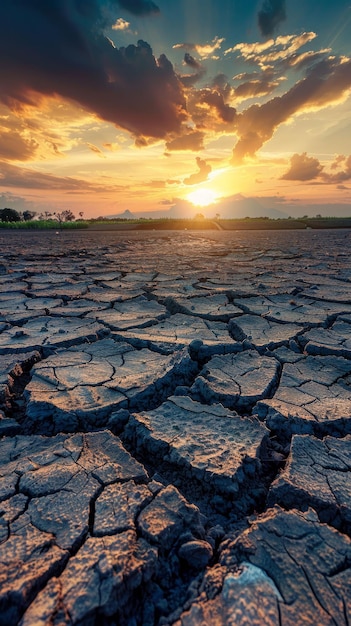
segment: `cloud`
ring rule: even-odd
[[[160,180],[152,180],[150,181],[144,182],[143,186],[151,188],[160,189],[162,189],[166,187],[166,181]]]
[[[295,154],[291,157],[289,170],[280,178],[286,180],[292,180],[307,181],[315,179],[321,174],[323,167],[318,159],[313,157],[308,157],[306,151],[300,155],[299,154]]]
[[[102,191],[106,190],[106,186],[91,183],[84,180],[71,177],[60,177],[49,174],[42,173],[29,168],[18,167],[8,163],[0,162],[0,183],[3,188],[10,187],[28,189],[33,189],[55,191],[83,192]],[[114,185],[108,188],[111,190],[120,191],[125,187]]]
[[[29,210],[34,211],[38,208],[36,203],[29,201],[22,197],[13,194],[9,192],[0,194],[0,209],[7,207],[12,208],[18,211],[22,211]]]
[[[264,0],[262,8],[258,14],[258,24],[262,35],[267,36],[271,35],[277,28],[286,18],[285,0]]]
[[[330,166],[330,171],[325,171],[325,168],[317,158],[307,156],[306,151],[300,155],[295,153],[291,158],[289,170],[280,179],[287,180],[312,181],[318,181],[314,184],[337,184],[337,189],[348,189],[342,184],[346,181],[351,180],[351,156],[347,157],[340,155],[336,157],[334,161]]]
[[[190,67],[197,70],[202,69],[202,66],[190,53],[186,52],[184,56],[184,64],[185,64]]]
[[[175,137],[166,142],[166,146],[167,150],[173,151],[178,150],[184,150],[199,151],[204,148],[203,141],[205,136],[204,132],[198,131],[191,131]]]
[[[238,141],[233,150],[233,164],[240,164],[247,156],[252,157],[273,135],[276,129],[283,123],[288,121],[296,114],[300,114],[306,111],[317,110],[330,105],[342,102],[347,96],[351,87],[351,60],[343,57],[330,57],[319,62],[310,69],[305,78],[300,80],[281,96],[277,96],[262,105],[256,104],[249,107],[242,113],[236,116],[235,124]]]
[[[233,132],[234,125],[234,121],[236,117],[236,110],[231,104],[233,97],[234,91],[224,74],[218,74],[213,80],[210,85],[201,89],[196,89],[190,90],[187,94],[187,109],[196,128],[208,132]]]
[[[202,182],[206,181],[208,178],[208,176],[212,170],[212,167],[206,163],[206,161],[198,157],[197,156],[196,160],[198,168],[198,172],[192,174],[188,177],[183,180],[183,183],[187,185],[195,185]]]
[[[95,145],[88,142],[87,145],[91,151],[95,153],[102,158],[105,158],[105,156],[101,150],[100,148],[99,148]]]
[[[120,31],[129,30],[130,24],[130,23],[122,18],[118,18],[114,24],[112,26],[112,30]]]
[[[252,64],[257,64],[263,69],[268,67],[272,68],[272,64],[280,61],[283,67],[288,67],[293,65],[298,66],[300,60],[302,65],[307,63],[308,56],[304,53],[301,57],[296,54],[299,49],[312,41],[318,36],[313,31],[309,31],[294,35],[279,36],[275,39],[272,38],[264,42],[244,43],[240,43],[225,51],[225,54],[239,52],[240,56],[246,61]],[[314,61],[316,53],[307,53],[307,55],[311,55],[310,62]],[[319,55],[329,51],[329,48],[323,51],[319,51]]]
[[[221,121],[231,123],[233,122],[236,114],[236,109],[226,103],[224,99],[223,94],[216,90],[207,88],[200,91],[198,96],[198,100],[200,103],[208,105],[211,108],[215,110],[218,117]]]
[[[39,144],[33,139],[28,139],[24,137],[18,132],[14,130],[0,129],[0,159],[7,160],[12,160],[25,161],[31,159],[35,154]]]
[[[200,79],[205,75],[206,71],[205,67],[198,61],[187,51],[184,56],[183,64],[190,68],[196,71],[192,74],[181,75],[180,79],[182,83],[185,87],[189,87],[193,85]]]
[[[220,49],[222,44],[226,40],[223,38],[219,38],[217,35],[211,42],[206,44],[182,43],[177,44],[173,45],[173,49],[184,49],[188,51],[196,51],[201,59],[218,59],[218,56],[214,55],[215,52]]]
[[[74,101],[97,116],[137,135],[163,138],[170,132],[179,131],[182,123],[187,117],[183,87],[167,57],[163,55],[156,59],[149,44],[140,40],[137,45],[115,48],[104,34],[104,28],[114,22],[107,9],[117,4],[138,15],[155,12],[157,7],[153,3],[110,0],[69,1],[53,0],[28,0],[20,3],[21,9],[11,0],[2,0],[0,4],[0,21],[2,28],[0,43],[0,100],[12,108],[27,104],[38,105],[41,97],[56,95]]]
[[[117,143],[106,142],[102,144],[105,149],[110,151],[113,152],[119,151],[121,148],[119,144]]]
[[[274,45],[274,38],[264,42],[244,43],[240,43],[235,45],[235,46],[225,50],[224,54],[227,55],[234,52],[238,51],[242,54],[240,55],[247,60],[253,60],[260,59],[260,55],[266,50],[270,48]]]
[[[346,160],[346,156],[344,155],[337,155],[334,161],[331,166],[332,171],[333,170],[338,168],[340,164]]]
[[[331,166],[331,169],[334,170],[332,174],[323,174],[323,180],[328,183],[335,183],[340,184],[346,181],[351,180],[351,155],[346,158],[342,155],[339,155]],[[342,169],[338,171],[335,171],[336,168],[341,165],[342,163]]]
[[[298,54],[292,54],[282,61],[282,66],[286,68],[292,68],[296,70],[304,69],[306,67],[310,67],[316,62],[322,59],[331,52],[331,48],[326,48],[318,51],[309,51],[304,53]]]
[[[266,96],[270,94],[279,86],[280,82],[279,80],[274,81],[268,80],[266,77],[261,79],[256,79],[244,82],[235,88],[234,92],[236,101],[241,101],[250,98],[255,97]]]
[[[160,13],[160,9],[155,3],[150,0],[117,0],[120,7],[135,15],[140,16],[144,16],[152,14],[156,14]]]

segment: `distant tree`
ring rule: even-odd
[[[68,210],[64,210],[60,212],[54,212],[54,216],[55,216],[59,223],[66,222],[74,221],[75,220],[75,216],[72,211]]]
[[[23,220],[25,221],[29,221],[33,219],[35,217],[36,213],[37,212],[33,211],[25,210],[23,213]]]
[[[80,211],[79,214],[80,219],[83,219],[84,212],[82,211]]]
[[[322,215],[320,214],[316,214],[316,218],[319,219],[323,218],[322,217]]]
[[[203,214],[201,213],[197,213],[194,217],[195,220],[203,220],[205,219]]]
[[[0,211],[0,220],[3,222],[17,222],[21,221],[21,215],[15,210],[11,208],[5,208],[1,210]]]

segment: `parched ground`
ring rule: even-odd
[[[299,624],[345,626],[351,624],[351,236],[350,230],[234,232],[217,231],[0,232],[0,626],[167,626],[290,626]]]

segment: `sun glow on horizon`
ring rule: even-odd
[[[186,198],[189,201],[194,205],[199,206],[207,206],[215,202],[217,198],[217,194],[212,190],[207,188],[202,188],[204,189],[199,189],[192,192],[187,195]]]

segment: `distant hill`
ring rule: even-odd
[[[213,211],[220,214],[220,217],[224,219],[232,219],[250,217],[250,218],[265,217],[275,219],[288,217],[286,213],[277,209],[264,207],[257,199],[250,197],[246,197],[238,193],[237,195],[224,199],[219,203],[210,208],[212,209],[211,215],[213,215]]]
[[[196,206],[185,200],[177,198],[172,206],[153,211],[134,211],[132,212],[128,209],[121,213],[105,216],[110,219],[138,219],[142,218],[149,219],[172,218],[193,218],[196,214],[200,213],[209,218],[215,218],[218,214],[221,219],[232,219],[249,217],[253,218],[258,217],[267,217],[272,219],[287,218],[287,213],[274,208],[267,208],[254,198],[246,197],[238,194],[204,207],[200,206]]]

